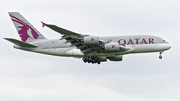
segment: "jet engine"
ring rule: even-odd
[[[104,45],[104,49],[107,51],[119,51],[119,47],[120,49],[119,43],[108,43]]]
[[[105,57],[100,57],[97,59],[101,62],[106,62],[107,60],[107,58]]]
[[[84,45],[85,44],[99,44],[99,37],[97,36],[87,36],[83,38]]]
[[[105,57],[107,58],[111,61],[122,61],[123,57],[123,55],[119,55],[117,56]]]

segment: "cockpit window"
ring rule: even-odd
[[[165,40],[163,40],[163,43],[169,43]]]

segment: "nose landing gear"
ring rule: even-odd
[[[160,52],[159,59],[162,59],[162,52]]]

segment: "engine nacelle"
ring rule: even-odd
[[[97,59],[101,62],[106,62],[107,60],[107,58],[105,57],[100,57]]]
[[[110,61],[122,61],[123,57],[123,55],[117,55],[119,56],[115,56],[107,57]]]
[[[99,37],[97,36],[87,36],[83,38],[84,44],[99,44]]]
[[[105,50],[108,51],[119,51],[120,45],[119,47],[119,43],[108,43],[104,45]]]

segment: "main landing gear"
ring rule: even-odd
[[[88,62],[86,63],[90,63],[94,64],[95,63],[100,64],[100,61],[99,61],[97,56],[93,56],[89,57],[85,57],[81,59],[85,62],[84,63]]]
[[[160,53],[159,58],[160,59],[162,59],[162,52],[158,52]]]

